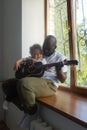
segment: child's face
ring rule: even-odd
[[[37,60],[42,60],[42,53],[39,49],[35,49],[34,54],[33,52],[32,58],[36,59]]]

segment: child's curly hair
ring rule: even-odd
[[[40,45],[39,44],[35,44],[31,46],[30,49],[30,54],[33,55],[36,49],[40,50],[40,51],[42,55],[42,49]]]

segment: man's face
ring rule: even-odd
[[[52,52],[54,52],[56,47],[55,46],[55,45],[50,42],[49,44],[49,42],[47,43],[45,42],[43,46],[43,55],[46,56],[50,56],[50,55],[54,53]]]

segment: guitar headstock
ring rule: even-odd
[[[76,60],[68,60],[64,61],[65,63],[65,65],[78,65],[78,61]]]

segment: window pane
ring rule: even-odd
[[[77,3],[77,9],[76,7],[77,15],[77,57],[79,62],[78,69],[78,76],[77,80],[78,78],[77,82],[78,86],[82,86],[80,87],[84,86],[87,87],[87,1],[85,0],[78,0]]]
[[[48,5],[49,6],[48,9],[48,34],[51,34],[56,36],[58,43],[58,45],[57,50],[61,53],[65,55],[66,55],[67,58],[70,59],[69,50],[68,30],[67,21],[68,21],[67,18],[67,1],[65,0],[49,0]],[[64,82],[64,86],[69,86],[70,82],[70,69],[68,66],[68,72],[67,77],[68,75],[66,82],[65,84]]]

